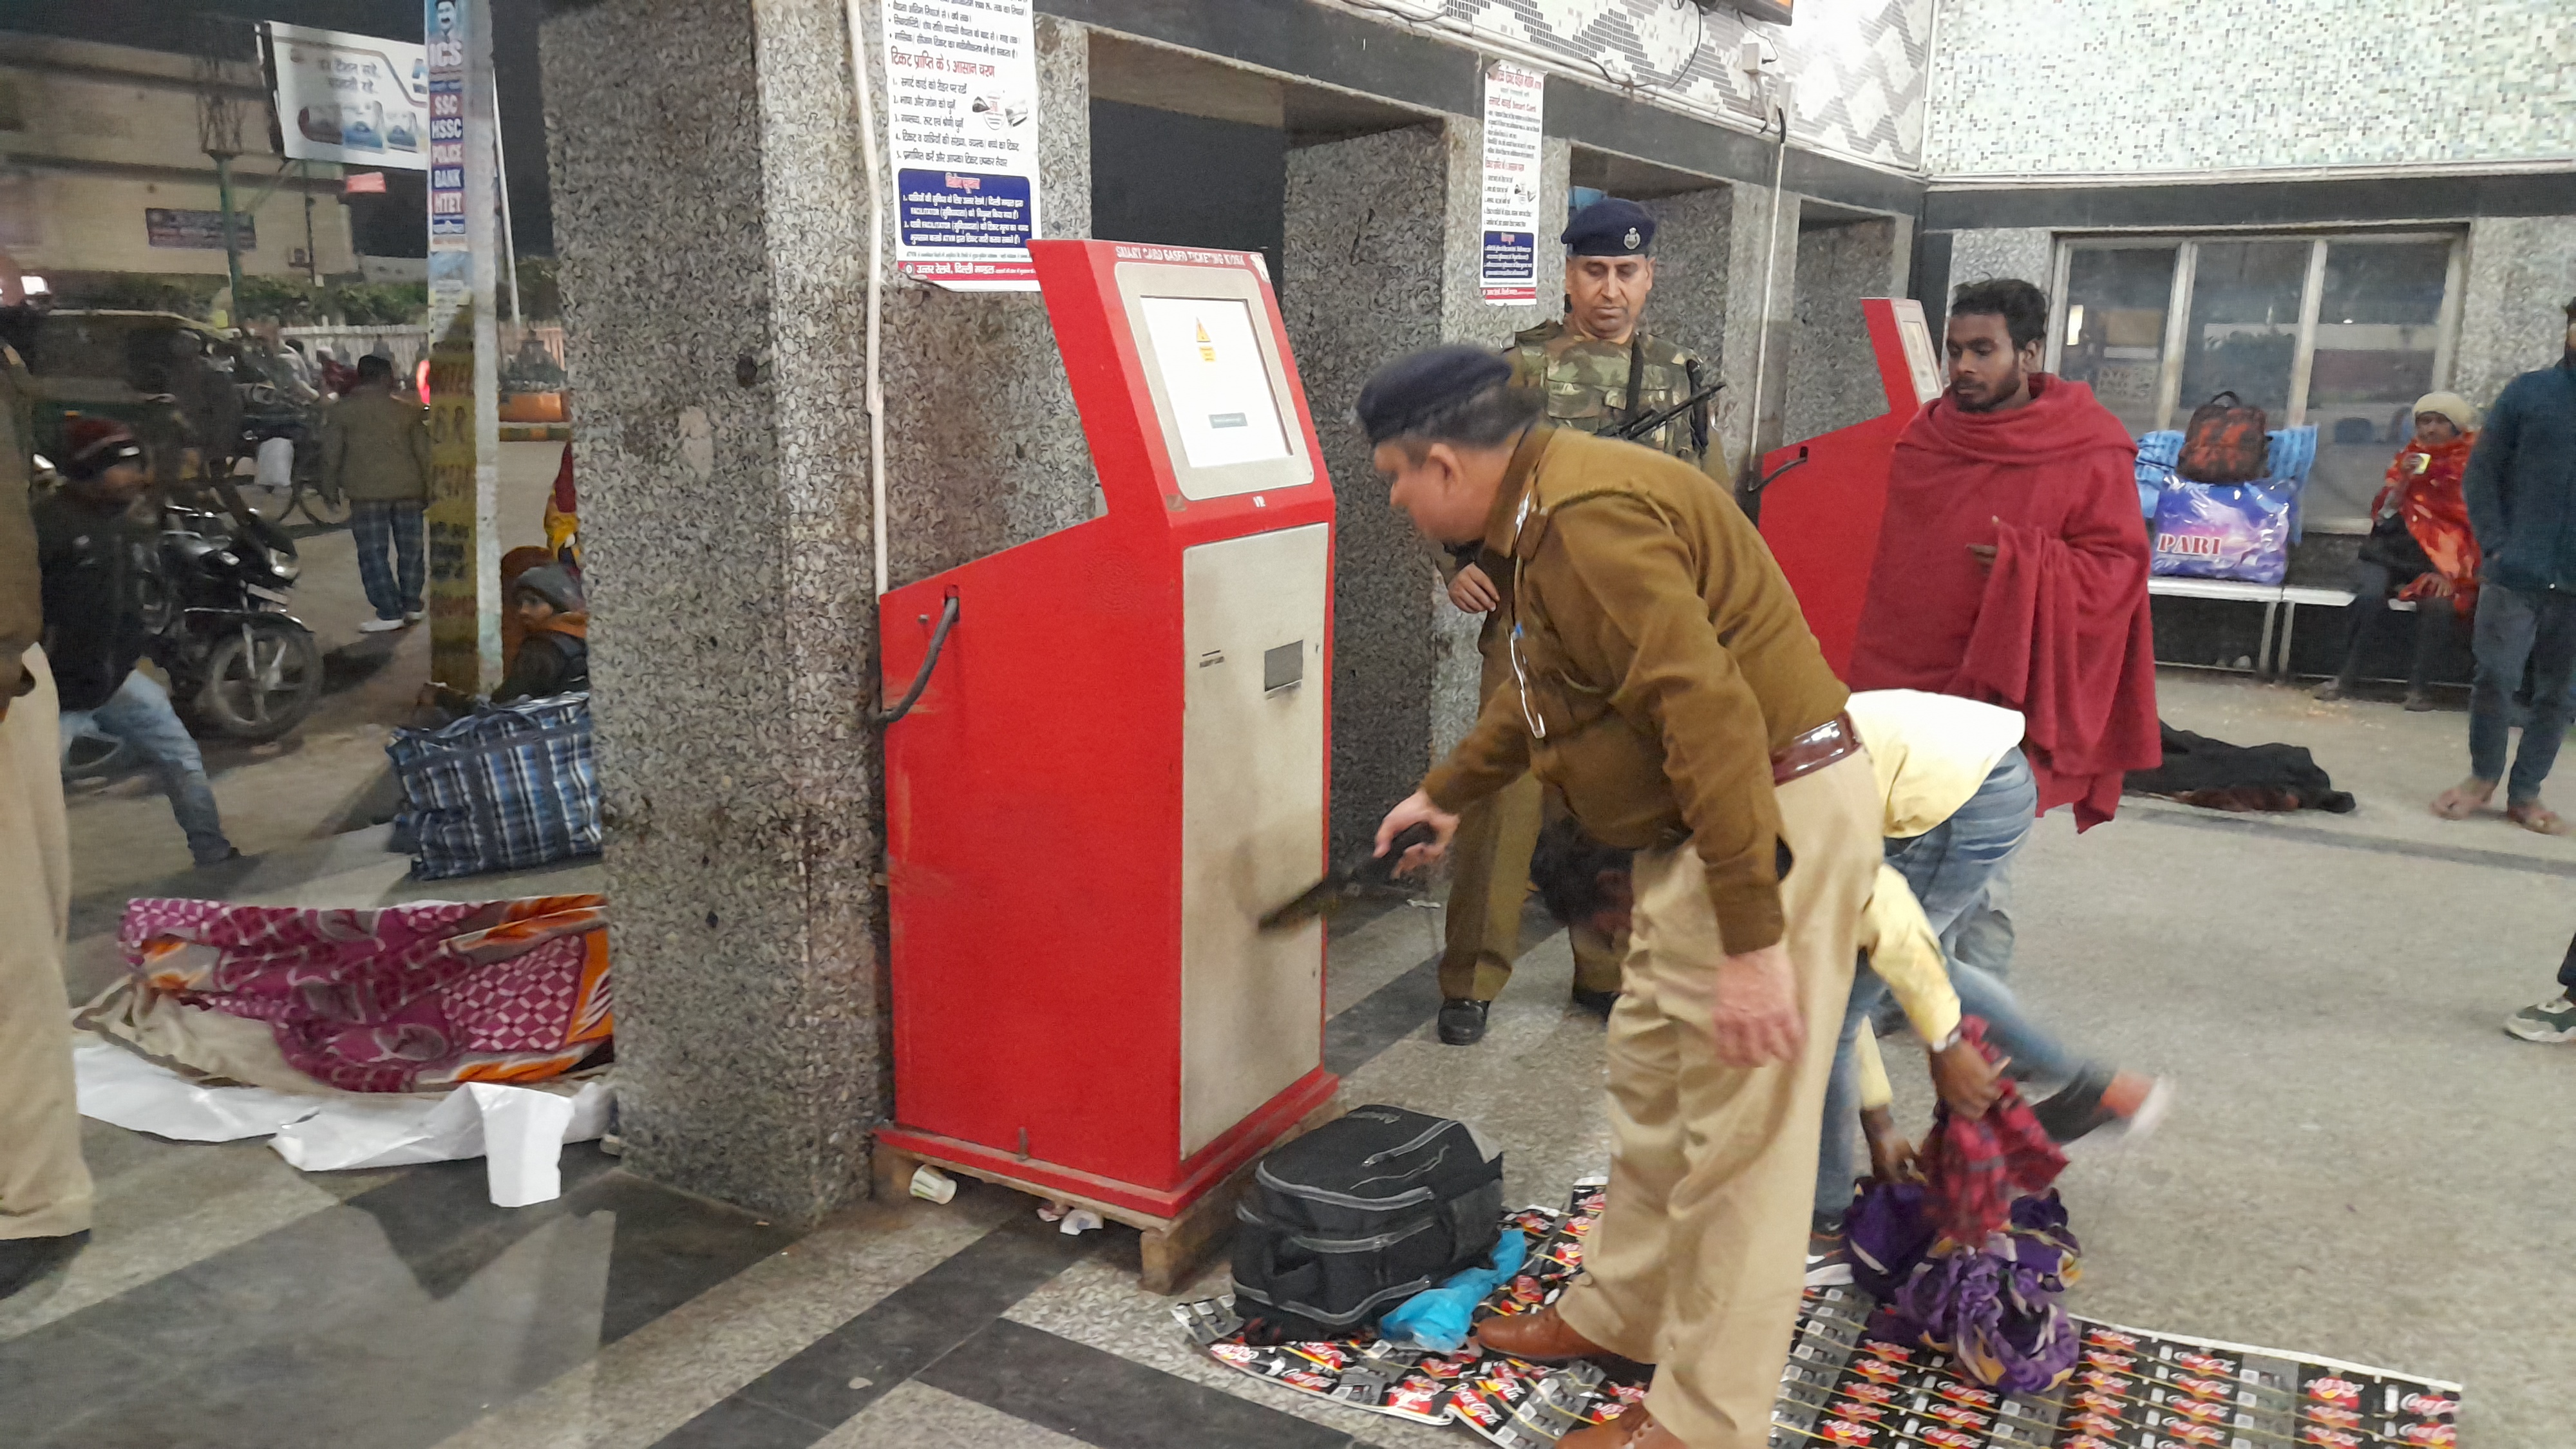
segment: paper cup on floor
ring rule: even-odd
[[[910,1191],[913,1196],[939,1204],[946,1204],[952,1200],[956,1191],[956,1184],[954,1180],[934,1167],[924,1164],[917,1167],[910,1180]]]
[[[485,1083],[470,1083],[468,1089],[481,1109],[490,1201],[499,1207],[519,1207],[549,1201],[561,1195],[560,1157],[565,1131],[571,1122],[575,1104],[570,1097],[523,1088]]]

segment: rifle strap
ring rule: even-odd
[[[1632,424],[1638,419],[1641,400],[1642,378],[1642,347],[1644,335],[1641,327],[1632,331],[1632,340],[1629,361],[1624,414],[1621,420],[1623,425]]]

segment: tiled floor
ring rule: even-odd
[[[488,1207],[479,1163],[304,1177],[261,1145],[169,1145],[92,1123],[87,1140],[103,1193],[97,1241],[67,1275],[0,1305],[0,1443],[15,1449],[860,1449],[927,1444],[1165,1449],[1465,1445],[1469,1436],[1355,1413],[1226,1371],[1182,1345],[1160,1300],[1137,1288],[1135,1236],[1118,1228],[1072,1240],[1036,1221],[1029,1200],[969,1183],[953,1204],[863,1204],[802,1237],[632,1178],[589,1147],[568,1153],[564,1199],[517,1212]],[[2226,739],[2307,743],[2364,808],[2352,817],[2241,821],[2141,801],[2081,840],[2062,819],[2043,824],[2019,873],[2020,990],[2067,1035],[2096,1054],[2176,1076],[2183,1095],[2163,1135],[2124,1154],[2081,1158],[2064,1183],[2088,1260],[2075,1305],[2099,1318],[2335,1355],[2467,1382],[2464,1441],[2477,1448],[2565,1443],[2554,1390],[2576,1358],[2567,1212],[2576,1195],[2576,1050],[2520,1045],[2496,1030],[2503,1012],[2541,995],[2575,920],[2576,843],[2533,838],[2495,821],[2432,823],[2421,802],[2457,771],[2461,717],[2309,702],[2288,691],[2168,675],[2167,717]],[[1605,1159],[1599,1024],[1564,1004],[1571,971],[1561,935],[1535,940],[1477,1050],[1433,1041],[1430,912],[1402,905],[1338,923],[1327,1049],[1352,1101],[1390,1100],[1463,1117],[1504,1147],[1513,1199],[1554,1201]],[[1906,1111],[1924,1110],[1921,1074],[1890,1053]]]

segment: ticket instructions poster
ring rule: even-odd
[[[1039,231],[1038,101],[1031,0],[888,0],[882,12],[889,163],[895,189],[897,262],[902,273],[954,290],[1037,290],[1038,283],[1025,246]]]

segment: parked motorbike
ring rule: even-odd
[[[250,741],[275,739],[299,725],[319,702],[323,680],[322,652],[308,627],[288,613],[288,590],[301,572],[294,543],[278,525],[246,509],[228,513],[171,504],[164,510],[159,597],[146,612],[158,642],[154,656],[171,677],[174,697],[197,730]]]

